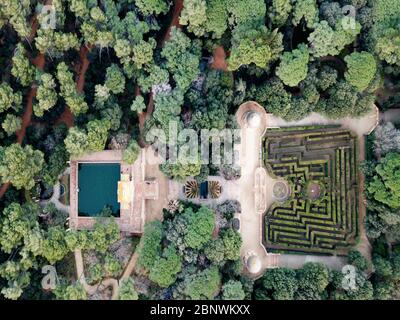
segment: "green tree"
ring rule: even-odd
[[[118,104],[111,101],[110,101],[108,102],[107,102],[104,109],[102,109],[100,113],[105,126],[109,126],[109,130],[116,131],[120,128],[122,116],[123,116],[123,112],[121,108]]]
[[[154,99],[154,108],[153,117],[165,132],[168,132],[170,123],[172,120],[178,121],[178,116],[180,115],[181,111],[184,101],[184,96],[182,90],[176,88],[169,92],[161,92],[156,95]]]
[[[157,259],[161,250],[161,242],[163,234],[163,227],[160,221],[156,220],[146,224],[144,228],[144,232],[141,238],[137,249],[138,254],[138,258],[137,263],[138,268],[144,271],[150,271]]]
[[[26,56],[26,51],[22,43],[19,43],[15,51],[14,50],[14,55],[12,59],[12,65],[11,74],[24,86],[29,86],[33,81],[35,76],[36,68],[31,64],[29,60]]]
[[[108,132],[111,125],[110,121],[106,120],[96,120],[88,121],[87,128],[87,138],[88,148],[91,152],[104,150],[105,146],[108,136]]]
[[[222,299],[225,300],[244,300],[245,296],[245,293],[243,289],[242,283],[239,281],[234,280],[230,280],[224,284],[222,288]]]
[[[351,43],[355,40],[357,35],[360,33],[361,27],[359,23],[352,18],[347,18],[350,20],[346,23],[354,23],[356,28],[344,28],[343,26],[345,23],[341,21],[337,22],[335,28],[330,27],[327,21],[323,20],[316,24],[313,32],[309,35],[308,40],[310,44],[310,50],[314,57],[322,57],[330,55],[334,56],[339,54],[343,50],[345,46]]]
[[[161,85],[168,83],[169,79],[169,75],[168,71],[160,67],[155,64],[151,64],[151,65],[145,68],[142,71],[138,76],[137,80],[138,84],[140,87],[142,92],[146,93],[150,91],[153,87]]]
[[[28,203],[21,205],[18,203],[14,202],[4,208],[2,218],[0,221],[0,246],[2,251],[6,253],[11,253],[13,249],[17,248],[23,245],[30,234],[39,230],[39,225],[37,221],[38,206],[32,203]]]
[[[299,290],[299,297],[306,298],[316,299],[320,299],[321,295],[328,285],[329,283],[329,272],[325,265],[318,263],[309,262],[309,263],[304,264],[302,268],[297,271],[297,275]]]
[[[292,4],[291,0],[272,0],[272,4],[271,11],[269,15],[273,24],[279,27],[285,24],[288,19],[290,14],[292,10]]]
[[[276,70],[276,75],[287,85],[293,87],[297,86],[300,82],[306,78],[308,70],[309,52],[307,46],[302,43],[299,47],[291,52],[286,52],[282,55],[280,64]]]
[[[228,229],[222,233],[222,239],[224,246],[224,259],[227,260],[235,260],[240,258],[240,249],[242,244],[242,240],[240,234],[236,231],[232,229]]]
[[[119,240],[120,240],[121,236],[119,227],[114,218],[98,218],[92,230],[89,232],[87,241],[83,241],[86,243],[86,248],[93,249],[101,253],[105,253],[110,246]]]
[[[55,81],[52,75],[48,73],[43,73],[40,78],[40,84],[37,90],[36,98],[39,102],[33,106],[33,110],[35,115],[39,117],[43,116],[44,112],[49,110],[56,105],[58,97],[57,93],[55,89],[56,85]]]
[[[57,78],[60,84],[60,94],[65,100],[74,115],[78,115],[84,113],[88,110],[88,106],[84,99],[84,95],[77,92],[75,83],[73,79],[73,74],[68,70],[68,66],[63,62],[60,62],[57,67]]]
[[[372,181],[368,184],[367,189],[368,191],[375,200],[388,206],[395,209],[400,209],[400,153],[388,153],[375,168],[376,173]]]
[[[132,103],[131,108],[132,111],[138,113],[138,114],[146,110],[146,106],[144,102],[144,98],[140,95],[138,96],[136,96]]]
[[[279,116],[284,118],[288,117],[292,113],[294,113],[292,105],[291,96],[285,89],[283,84],[278,78],[273,78],[260,86],[256,88],[255,97],[254,95],[255,100],[267,108],[269,112],[273,113],[274,115]]]
[[[2,288],[0,292],[3,294],[6,299],[17,300],[22,294],[24,289],[29,285],[30,281],[30,276],[28,272],[23,271],[18,267],[14,268],[13,272],[10,272],[9,267],[13,264],[7,261],[5,265],[4,263],[0,268],[0,275],[7,280],[7,285]],[[3,269],[1,267],[7,267]],[[18,272],[18,274],[15,273]]]
[[[375,98],[373,94],[358,94],[356,88],[351,85],[346,81],[342,80],[338,82],[328,90],[329,98],[320,101],[319,111],[320,110],[330,118],[335,119],[340,119],[348,116],[359,117],[369,111],[373,105]]]
[[[270,62],[277,60],[283,49],[282,43],[283,35],[276,30],[272,31],[268,30],[264,25],[253,29],[247,29],[243,27],[237,27],[233,33],[231,47],[231,53],[228,62],[229,70],[235,71],[244,65],[249,65],[253,63],[260,68],[266,68]]]
[[[171,245],[164,249],[162,256],[157,258],[153,266],[150,271],[149,275],[149,279],[157,284],[162,287],[168,287],[176,281],[176,275],[181,271],[182,267],[182,263],[181,258],[173,245]]]
[[[153,51],[156,47],[156,43],[155,39],[151,38],[147,41],[142,40],[137,44],[133,47],[132,52],[133,56],[133,60],[137,68],[141,69],[143,66],[148,65],[153,61]]]
[[[364,256],[358,251],[354,250],[351,250],[348,254],[348,262],[356,267],[358,270],[363,271],[367,270],[368,268],[368,262]]]
[[[36,36],[35,41],[35,45],[38,50],[43,54],[47,53],[51,56],[61,56],[62,53],[71,49],[79,49],[80,42],[76,34],[71,33],[67,33],[57,32],[49,28],[50,29],[39,29]]]
[[[183,181],[187,178],[192,176],[196,176],[200,174],[201,170],[201,166],[200,162],[198,163],[182,163],[180,162],[176,163],[172,163],[168,160],[160,165],[160,169],[165,175],[174,179],[178,181]]]
[[[79,156],[87,152],[88,148],[88,144],[87,137],[86,133],[82,130],[76,127],[71,127],[68,132],[68,134],[64,141],[66,149],[71,156]]]
[[[5,118],[2,123],[2,127],[3,129],[9,136],[15,133],[16,131],[21,129],[22,123],[22,119],[19,117],[12,114],[7,114]]]
[[[11,0],[5,0],[1,2],[0,11],[0,27],[7,22],[11,24],[14,29],[18,34],[22,38],[27,38],[31,32],[31,28],[28,22],[27,18],[31,12],[30,1],[18,1],[18,2]]]
[[[383,258],[379,255],[374,255],[373,260],[373,264],[375,268],[375,273],[377,276],[382,278],[389,277],[393,274],[393,270],[392,265],[390,261]]]
[[[207,20],[206,12],[207,10],[207,5],[205,0],[183,0],[183,8],[178,22],[182,25],[188,25],[188,31],[193,32],[197,37],[204,35],[205,29],[205,24]]]
[[[123,152],[123,161],[129,164],[133,164],[139,156],[141,149],[136,140],[131,140],[128,146]]]
[[[400,32],[398,27],[400,11],[399,0],[377,0],[372,3],[372,13],[367,17],[372,18],[374,23],[372,27],[369,35],[371,39],[371,44],[372,48],[381,60],[383,60],[390,64],[400,65],[400,49],[399,42]]]
[[[201,52],[199,42],[195,41],[192,42],[179,28],[172,27],[170,39],[166,42],[161,52],[161,56],[167,60],[166,65],[167,69],[173,76],[174,80],[179,88],[184,92],[188,89],[190,85],[197,77],[199,73],[199,67]]]
[[[120,262],[114,257],[111,254],[107,254],[104,259],[104,269],[106,273],[107,276],[113,277],[117,277],[121,274],[122,270],[122,267]]]
[[[196,212],[189,208],[185,210],[184,216],[183,216],[186,223],[186,228],[184,237],[184,241],[187,247],[195,249],[199,249],[203,247],[207,242],[211,240],[212,235],[215,225],[215,221],[214,212],[210,209],[203,206]],[[227,239],[227,243],[230,239]]]
[[[54,264],[54,263],[63,259],[69,252],[69,250],[65,241],[65,231],[63,227],[59,226],[50,227],[45,238],[43,242],[42,254],[47,260],[50,264]]]
[[[217,240],[209,242],[205,248],[204,247],[204,252],[207,258],[213,263],[217,265],[222,265],[225,261],[225,248],[224,243],[220,237]]]
[[[221,232],[220,236],[214,241],[209,242],[205,248],[204,252],[207,258],[212,262],[218,265],[222,264],[228,260],[236,260],[240,258],[240,249],[242,244],[242,240],[240,234],[236,231],[232,229],[228,229],[225,231]]]
[[[87,270],[87,278],[88,282],[92,284],[101,281],[104,276],[103,266],[100,264],[96,264],[94,265],[90,265]]]
[[[28,190],[33,188],[35,184],[34,178],[38,175],[41,170],[44,163],[44,157],[42,152],[38,150],[35,150],[29,145],[22,147],[18,144],[13,144],[7,147],[0,147],[0,175],[2,182],[9,182],[18,189],[24,188]]]
[[[375,59],[372,54],[368,52],[362,51],[364,52],[355,52],[350,55],[345,57],[344,61],[345,60],[347,64],[347,71],[345,75],[346,80],[352,85],[357,88],[358,91],[361,92],[368,88],[369,85],[373,79],[377,71],[377,67]]]
[[[329,291],[330,297],[328,298],[335,300],[370,300],[373,298],[374,292],[371,282],[369,282],[361,272],[356,272],[355,283],[355,287],[348,290],[344,290],[343,287],[344,276],[345,276],[342,272],[338,271],[331,271],[331,278],[332,278]]]
[[[135,4],[141,13],[146,16],[153,14],[158,15],[162,13],[166,13],[167,12],[169,7],[169,3],[167,1],[163,0],[135,0]]]
[[[189,276],[185,278],[183,286],[184,286],[183,291],[184,295],[193,300],[206,299],[212,299],[218,294],[221,281],[220,275],[217,267],[213,266],[208,268]]]
[[[313,27],[315,23],[317,23],[319,19],[318,14],[318,8],[317,1],[315,0],[296,0],[294,5],[292,22],[295,26],[299,25],[303,18],[308,28],[312,28]]]
[[[374,25],[371,34],[372,39],[374,46],[374,50],[380,59],[385,61],[390,64],[400,65],[400,47],[398,43],[399,42],[400,34],[397,20],[392,21],[394,22],[389,21],[384,23]]]
[[[83,286],[78,281],[77,283],[70,285],[60,284],[62,285],[57,285],[56,290],[55,288],[54,292],[55,295],[58,300],[86,300],[87,298],[87,294]]]
[[[17,92],[14,93],[14,91],[8,84],[4,82],[0,84],[0,113],[6,111],[11,108],[15,110],[15,111],[19,111],[21,108],[22,101],[22,97],[21,93]]]
[[[119,292],[119,300],[138,300],[138,294],[136,290],[135,291],[134,280],[130,277],[121,281]]]
[[[211,33],[213,38],[221,38],[223,34],[224,34],[228,27],[228,19],[227,0],[207,0],[206,16],[207,20],[204,27],[205,27],[206,32]]]
[[[232,25],[238,25],[257,26],[265,24],[266,9],[266,5],[265,1],[261,0],[227,0],[227,9],[230,16],[229,19],[229,23]]]
[[[125,86],[125,78],[122,72],[116,64],[112,64],[111,66],[107,68],[106,72],[106,76],[105,85],[109,90],[111,92],[114,94],[118,94],[124,92]]]
[[[294,300],[294,295],[298,288],[298,285],[295,271],[287,268],[276,268],[267,270],[262,279],[263,287],[267,290],[272,290],[272,297],[276,300]]]

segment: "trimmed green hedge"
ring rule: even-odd
[[[286,130],[276,129],[267,131],[263,141],[263,160],[269,174],[274,178],[282,178],[286,180],[293,186],[291,198],[283,203],[275,203],[265,215],[265,236],[264,243],[268,250],[284,250],[310,253],[341,254],[356,243],[358,236],[358,171],[357,162],[358,156],[356,136],[349,131],[339,128],[314,126],[310,127],[290,128]],[[315,201],[307,197],[307,191],[308,181],[321,185],[321,197]]]

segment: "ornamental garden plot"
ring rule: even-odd
[[[349,249],[356,244],[358,236],[358,192],[357,141],[355,136],[348,130],[328,128],[308,128],[304,130],[300,128],[268,130],[263,141],[263,161],[270,175],[288,186],[286,196],[282,194],[282,185],[273,188],[273,192],[277,189],[278,194],[274,196],[275,202],[265,214],[264,223],[264,231],[265,237],[263,241],[268,251],[294,251],[310,253],[333,254],[346,254]]]

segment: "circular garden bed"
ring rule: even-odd
[[[280,201],[284,201],[285,200],[289,197],[290,191],[289,187],[287,183],[283,181],[278,181],[274,183],[273,188],[273,196],[276,200]]]

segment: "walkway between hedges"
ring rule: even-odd
[[[323,125],[339,125],[356,133],[358,137],[359,147],[359,162],[364,160],[365,152],[364,135],[368,134],[373,131],[379,120],[379,113],[377,108],[372,108],[370,112],[360,119],[345,118],[340,120],[330,120],[318,114],[312,114],[303,120],[294,122],[287,122],[280,118],[266,113],[264,108],[254,102],[247,102],[241,106],[235,115],[242,130],[242,137],[240,157],[242,171],[242,175],[238,182],[240,186],[240,194],[239,199],[242,205],[241,222],[241,232],[243,243],[241,250],[241,254],[244,258],[247,252],[254,252],[262,259],[263,269],[277,267],[300,268],[305,262],[321,262],[331,269],[340,270],[346,263],[346,258],[334,256],[305,255],[297,254],[269,254],[262,244],[262,220],[263,214],[257,213],[257,205],[255,201],[255,192],[254,188],[255,182],[254,174],[256,169],[263,166],[261,152],[261,139],[268,127],[281,127]],[[360,197],[359,210],[360,232],[360,242],[357,247],[367,259],[371,260],[371,247],[366,236],[364,219],[366,210],[363,195],[364,178],[360,172]],[[256,129],[246,128],[244,116],[249,111],[257,111],[262,117],[262,126]],[[267,181],[267,191],[265,197],[268,208],[273,203],[271,186],[273,181]]]

